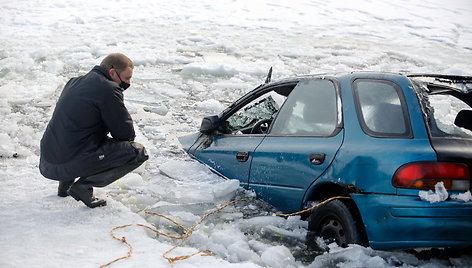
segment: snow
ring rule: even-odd
[[[270,267],[277,268],[293,268],[297,267],[296,264],[295,259],[287,248],[283,246],[273,246],[268,248],[262,253],[261,258],[264,263]]]
[[[245,199],[206,218],[183,244],[169,256],[184,255],[207,249],[214,251],[212,256],[197,256],[175,263],[179,267],[471,267],[471,254],[447,259],[420,260],[412,254],[401,251],[385,252],[355,245],[343,249],[333,245],[320,245],[325,251],[310,255],[303,250],[307,223],[298,217],[283,218],[274,216],[276,210],[255,197],[254,193],[242,190],[234,180],[224,180],[187,156],[180,147],[176,137],[197,131],[203,116],[218,113],[236,99],[264,81],[270,67],[274,67],[273,80],[302,74],[362,70],[436,73],[466,75],[472,74],[472,5],[466,0],[443,1],[431,0],[370,1],[366,0],[333,1],[231,0],[172,1],[18,0],[4,0],[0,4],[0,163],[0,267],[97,267],[127,254],[128,247],[110,237],[110,229],[127,224],[135,225],[115,231],[117,237],[125,236],[134,250],[131,258],[114,263],[110,267],[171,267],[161,255],[179,242],[155,234],[134,224],[152,225],[165,233],[182,235],[175,225],[154,215],[146,214],[145,210],[166,215],[188,228],[194,225],[205,215],[235,198]],[[71,77],[84,74],[111,52],[123,52],[134,60],[136,66],[131,86],[125,93],[125,102],[131,113],[137,130],[137,141],[145,145],[151,157],[146,164],[109,186],[95,190],[96,195],[107,200],[107,207],[90,209],[69,197],[56,197],[57,182],[43,178],[38,172],[39,142],[62,88]],[[471,202],[470,192],[450,195],[464,202]]]
[[[210,100],[205,100],[201,102],[196,103],[195,107],[200,110],[216,113],[217,113],[221,112],[224,108],[224,106],[218,101],[214,99],[208,99]]]
[[[443,182],[439,182],[435,185],[435,189],[434,191],[430,190],[426,191],[419,191],[419,196],[421,200],[428,202],[432,203],[431,204],[445,201],[449,198],[449,194],[446,188],[445,187]],[[470,190],[467,191],[463,193],[461,193],[451,194],[450,197],[452,200],[466,202],[472,202],[472,196]]]
[[[435,186],[435,191],[430,190],[428,191],[419,191],[419,196],[421,200],[426,201],[432,203],[436,203],[444,201],[449,197],[449,194],[446,189],[443,182],[438,182]]]
[[[471,190],[469,190],[464,193],[454,194],[451,195],[451,199],[453,200],[465,202],[472,202],[472,195],[470,191]]]

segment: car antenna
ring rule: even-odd
[[[267,77],[264,84],[266,84],[270,82],[271,81],[272,71],[272,66],[269,70]]]

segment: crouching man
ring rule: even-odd
[[[42,175],[50,179],[59,181],[58,195],[62,197],[71,196],[91,208],[106,205],[106,201],[98,199],[93,196],[93,187],[104,187],[135,169],[148,159],[145,148],[139,143],[134,142],[135,134],[132,119],[123,101],[123,91],[129,87],[134,67],[133,61],[121,53],[113,53],[104,58],[100,65],[95,67],[88,73],[82,76],[71,79],[65,86],[57,102],[55,109],[41,140],[39,169]]]

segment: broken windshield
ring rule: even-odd
[[[232,132],[236,132],[241,129],[250,127],[254,125],[258,121],[264,119],[271,119],[279,109],[279,106],[271,95],[270,95],[257,102],[249,105],[245,107],[228,118],[229,127]]]

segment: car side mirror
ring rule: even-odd
[[[461,110],[457,115],[454,122],[455,125],[472,131],[472,110]]]
[[[212,116],[208,116],[204,117],[201,124],[200,131],[202,133],[207,134],[217,129],[219,122],[219,117],[216,115]]]

